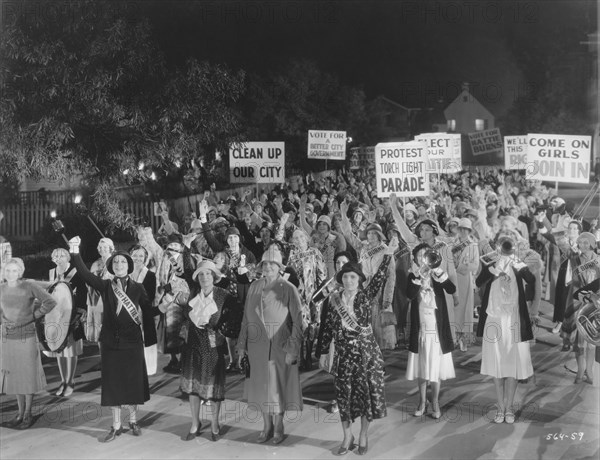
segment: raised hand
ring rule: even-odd
[[[393,236],[388,245],[386,251],[385,249],[385,254],[392,255],[398,250],[399,245],[399,241],[397,236]]]

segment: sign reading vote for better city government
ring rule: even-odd
[[[428,149],[426,141],[413,141],[409,142],[381,143],[375,146],[375,163],[377,186],[377,195],[381,198],[389,197],[390,193],[394,193],[399,197],[407,197],[428,196],[430,192],[430,185],[427,171],[428,161]]]
[[[285,142],[248,142],[230,146],[229,153],[230,183],[281,183],[285,182]]]
[[[346,160],[346,131],[336,131],[308,130],[308,139],[307,154],[308,158],[322,159],[327,160]]]

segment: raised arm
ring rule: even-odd
[[[401,236],[406,243],[411,248],[417,245],[419,241],[417,237],[409,228],[406,224],[404,220],[401,216],[397,206],[398,200],[395,194],[393,192],[390,196],[390,206],[392,211],[392,215],[397,226]]]

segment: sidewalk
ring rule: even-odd
[[[573,384],[574,374],[565,369],[565,363],[574,370],[576,365],[573,353],[562,353],[560,337],[551,333],[551,306],[543,301],[537,341],[531,348],[535,375],[528,383],[519,385],[516,398],[521,407],[514,425],[491,423],[495,413],[495,392],[492,380],[480,375],[481,345],[473,345],[467,352],[453,351],[456,378],[443,383],[441,391],[442,418],[436,421],[428,415],[416,418],[412,416],[418,401],[416,383],[404,380],[408,352],[403,350],[386,351],[386,393],[388,417],[372,422],[369,433],[369,450],[365,458],[393,459],[486,459],[501,458],[524,459],[563,459],[599,458],[599,364],[594,367],[594,384]],[[339,415],[326,413],[326,403],[334,397],[331,377],[319,370],[301,373],[305,403],[303,411],[287,413],[285,424],[287,438],[278,446],[254,444],[254,440],[262,428],[262,419],[242,401],[243,377],[237,374],[227,374],[227,398],[222,407],[223,438],[215,443],[210,440],[210,406],[202,406],[203,435],[188,443],[182,440],[190,425],[189,406],[178,388],[179,376],[161,373],[150,378],[152,399],[140,409],[139,416],[143,434],[139,439],[126,432],[108,445],[98,441],[111,426],[110,409],[100,407],[100,379],[96,346],[87,346],[78,367],[75,392],[68,400],[49,393],[58,387],[60,379],[54,360],[44,359],[49,391],[36,395],[34,414],[40,417],[29,431],[0,428],[0,459],[103,459],[162,458],[318,459],[335,457],[342,438]],[[1,421],[6,422],[14,416],[16,401],[14,396],[2,395],[0,399]],[[160,356],[159,370],[167,364],[168,357]],[[359,423],[352,428],[357,438]],[[356,458],[352,451],[346,458]]]

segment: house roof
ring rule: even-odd
[[[460,111],[459,106],[462,104],[472,104],[476,106],[481,112],[489,118],[495,118],[493,114],[467,89],[463,89],[463,90],[444,110],[444,114],[447,119],[451,118],[450,112],[455,108]],[[467,102],[461,101],[466,94],[469,98]]]

